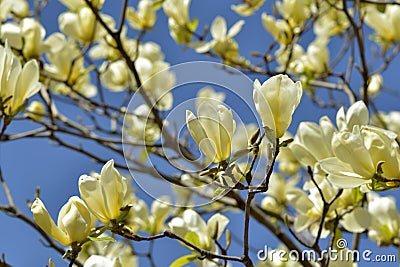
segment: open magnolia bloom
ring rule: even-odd
[[[151,29],[156,21],[156,8],[154,8],[154,4],[155,4],[153,0],[140,0],[138,4],[138,7],[136,11],[133,7],[128,7],[126,13],[126,17],[128,21],[130,26],[134,29],[139,30],[146,30]]]
[[[228,218],[218,213],[213,215],[206,223],[196,211],[188,209],[183,212],[182,218],[178,217],[173,218],[169,224],[169,226],[172,232],[190,242],[194,245],[200,248],[214,253],[218,253],[218,249],[214,242],[220,238],[229,222]],[[215,264],[210,265],[210,262],[205,260],[197,260],[198,256],[194,251],[193,256],[190,261],[195,261],[198,266],[206,267],[211,266],[215,266]],[[183,256],[188,257],[189,255]]]
[[[400,25],[399,21],[400,13],[400,7],[397,5],[386,5],[383,13],[378,9],[378,5],[370,5],[372,4],[366,6],[364,10],[365,14],[365,21],[369,26],[375,30],[375,34],[372,38],[385,48],[394,43],[400,41]]]
[[[212,162],[217,163],[227,160],[230,157],[231,153],[232,140],[236,125],[236,123],[233,118],[232,111],[222,105],[215,106],[206,102],[204,102],[199,105],[197,113],[198,113],[198,118],[189,110],[186,111],[186,122],[190,133],[195,142],[198,144],[201,150]]]
[[[108,223],[112,220],[116,220],[121,214],[121,208],[125,207],[130,204],[133,196],[132,196],[129,185],[128,180],[119,173],[114,167],[114,161],[110,159],[103,167],[100,174],[95,173],[89,176],[87,175],[82,175],[79,179],[79,187],[80,195],[87,205],[89,209],[97,219],[104,223]]]
[[[172,201],[167,197],[160,197],[160,199],[154,200],[151,206],[150,211],[150,215],[148,208],[146,204],[143,200],[139,199],[135,202],[126,219],[126,224],[132,228],[130,229],[134,229],[138,227],[141,231],[147,232],[153,235],[160,232],[165,228],[164,224],[171,210],[171,206],[165,203],[169,203]]]
[[[324,116],[319,120],[319,125],[315,123],[311,122],[301,122],[299,126],[294,140],[289,147],[294,155],[303,167],[307,167],[308,166],[313,167],[320,160],[333,156],[331,145],[332,136],[336,130],[334,126],[328,117]]]
[[[233,38],[235,36],[239,33],[244,23],[243,19],[237,22],[227,31],[227,26],[226,21],[223,17],[217,16],[214,20],[212,24],[210,29],[213,40],[209,42],[203,44],[197,47],[196,50],[199,53],[204,53],[212,49],[213,49],[215,53],[221,56],[225,60],[229,61],[239,60],[239,46]]]
[[[396,204],[395,198],[391,197],[380,197],[374,194],[371,199],[368,206],[368,211],[372,220],[371,224],[368,228],[368,237],[372,240],[376,241],[379,246],[386,246],[400,242],[400,216],[397,209]]]
[[[48,234],[63,245],[68,246],[75,242],[78,243],[86,239],[90,232],[93,223],[91,214],[85,203],[77,196],[72,196],[69,200],[61,209],[58,216],[58,227],[54,222],[43,203],[39,198],[34,201],[31,208],[35,222]]]
[[[332,185],[329,181],[325,179],[319,184],[319,188],[315,187],[310,189],[308,194],[303,190],[296,188],[286,191],[287,202],[298,212],[295,217],[293,226],[296,232],[300,232],[307,229],[313,236],[317,236],[320,226],[320,221],[323,213],[324,203],[321,197],[321,192],[323,195],[325,200],[329,202],[333,200],[337,194],[338,189]],[[330,206],[324,219],[327,222],[340,215],[340,224],[348,231],[355,233],[362,233],[370,224],[371,220],[370,216],[365,208],[359,207],[359,199],[354,197],[354,192],[350,189],[345,189],[340,196]],[[321,237],[325,237],[329,234],[329,230],[324,226],[321,233]]]
[[[11,50],[7,42],[6,41],[5,47],[1,46],[0,47],[0,101],[3,108],[3,112],[8,115],[14,115],[18,113],[26,100],[35,94],[40,90],[41,84],[39,81],[39,66],[36,60],[30,60],[22,67],[20,60]]]
[[[36,58],[40,58],[40,54],[43,52],[44,48],[43,40],[45,36],[46,32],[43,26],[36,20],[32,18],[24,18],[18,23],[12,22],[6,23],[1,26],[0,34],[3,41],[8,40],[10,46],[15,49],[22,50],[22,53],[26,59]]]
[[[263,127],[270,131],[274,138],[278,138],[282,137],[290,125],[292,120],[292,115],[300,102],[302,94],[302,87],[299,81],[295,83],[286,75],[279,74],[270,78],[262,84],[257,80],[255,79],[253,95],[255,105],[258,113],[262,119]]]
[[[366,185],[373,190],[384,190],[394,186],[396,182],[388,180],[400,178],[400,158],[399,147],[396,141],[396,136],[393,132],[370,126],[361,126],[355,125],[352,132],[345,131],[334,133],[332,140],[332,150],[335,156],[320,161],[320,165],[323,171],[328,174],[328,179],[335,185],[341,188],[353,188],[362,185]]]

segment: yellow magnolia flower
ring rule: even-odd
[[[45,36],[46,32],[43,26],[36,20],[32,18],[23,18],[19,24],[15,23],[6,23],[1,26],[1,40],[6,40],[7,39],[11,47],[18,50],[22,50],[24,57],[28,59],[35,58],[39,58],[40,54],[43,52],[44,48],[43,40]]]
[[[393,132],[370,126],[361,126],[355,125],[352,132],[343,131],[334,134],[332,140],[332,147],[335,157],[324,159],[320,161],[322,170],[328,174],[328,179],[336,186],[340,188],[353,188],[362,185],[368,185],[370,189],[379,190],[386,189],[393,185],[390,183],[379,183],[374,187],[372,183],[379,182],[375,176],[378,172],[378,166],[380,166],[382,172],[382,176],[388,178],[400,178],[400,153],[398,144],[395,140],[396,136]]]
[[[236,124],[234,120],[233,121],[232,111],[222,105],[215,106],[206,102],[204,102],[199,105],[197,113],[198,113],[198,118],[189,110],[186,111],[186,120],[189,131],[194,140],[199,146],[201,150],[212,162],[217,163],[224,161],[230,157],[233,134],[235,130]]]
[[[375,35],[374,37],[376,41],[386,47],[391,44],[396,42],[400,42],[400,7],[396,5],[389,5],[385,6],[385,10],[386,11],[382,12],[377,9],[377,5],[367,5],[365,9],[365,23],[375,30]]]
[[[272,130],[276,138],[279,138],[283,136],[292,121],[292,116],[300,101],[302,94],[302,87],[300,82],[295,83],[286,75],[281,74],[272,77],[262,84],[257,80],[255,79],[253,97],[256,108],[262,120],[263,127],[267,127]]]
[[[61,209],[58,216],[58,227],[53,221],[42,201],[38,198],[32,203],[31,209],[35,222],[48,234],[63,245],[68,246],[75,242],[81,242],[87,237],[90,232],[92,225],[91,215],[85,203],[77,196],[72,196],[69,200]]]
[[[244,1],[244,3],[243,4],[235,5],[231,5],[231,9],[241,16],[249,16],[253,14],[256,11],[264,4],[265,0],[247,0],[249,1]]]
[[[131,27],[137,30],[151,29],[153,26],[156,20],[156,9],[154,8],[154,4],[153,0],[140,0],[138,6],[138,10],[136,10],[132,7],[127,8],[126,17]]]
[[[272,16],[270,16],[263,12],[262,17],[262,22],[264,27],[273,37],[277,42],[283,45],[288,45],[291,43],[293,36],[293,31],[288,23],[284,20],[277,20]]]
[[[30,60],[22,67],[20,62],[17,56],[13,54],[6,41],[5,47],[0,46],[0,96],[3,108],[3,112],[8,115],[15,115],[27,99],[35,94],[40,90],[41,84],[39,81],[39,67],[36,60]]]
[[[88,7],[84,6],[75,12],[66,12],[61,14],[58,19],[60,30],[68,36],[84,44],[89,42],[93,42],[97,40],[107,32],[105,30],[97,20],[95,15],[92,10]],[[115,23],[112,17],[108,16],[109,15],[100,14],[102,18],[108,26],[112,29]]]
[[[163,8],[164,12],[168,17],[168,25],[170,30],[170,34],[174,39],[178,43],[187,43],[191,40],[192,36],[192,32],[194,32],[197,27],[197,19],[190,21],[189,14],[189,7],[191,0],[166,0],[163,4]]]
[[[372,221],[368,229],[368,237],[372,240],[377,242],[379,246],[386,246],[391,245],[394,241],[399,239],[400,233],[400,215],[398,214],[398,210],[396,206],[396,200],[392,197],[380,197],[377,195],[372,195],[372,199],[368,202],[368,211]]]
[[[106,223],[118,218],[121,213],[120,209],[128,205],[129,203],[131,195],[130,194],[128,180],[119,173],[114,167],[114,161],[110,159],[103,167],[100,174],[95,173],[89,176],[87,175],[82,175],[79,179],[79,187],[80,195],[87,205],[89,209],[101,222]]]

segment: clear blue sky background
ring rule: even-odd
[[[1,144],[1,165],[4,176],[14,196],[17,206],[22,208],[22,211],[30,216],[30,212],[25,203],[28,199],[33,200],[36,186],[41,186],[41,197],[55,220],[59,210],[69,197],[78,194],[77,180],[80,175],[92,171],[100,171],[101,166],[94,163],[84,156],[68,150],[50,145],[47,140],[31,139]],[[0,212],[0,253],[5,253],[7,262],[15,266],[45,266],[49,257],[54,258],[57,267],[67,266],[67,262],[59,259],[59,255],[51,249],[45,247],[38,241],[39,235],[20,221],[6,216]],[[167,19],[161,10],[155,28],[145,36],[145,41],[154,41],[160,44],[168,62],[172,65],[195,60],[209,60],[204,57],[175,44],[169,34],[167,26]],[[239,43],[243,56],[250,58],[250,51],[265,51],[271,40],[269,34],[263,29],[260,18],[262,11],[270,10],[271,1],[267,1],[268,8],[259,11],[251,18],[247,19],[241,33],[235,38]],[[206,24],[210,24],[217,15],[221,15],[225,17],[228,23],[228,27],[241,18],[229,8],[230,4],[238,1],[206,0],[194,0],[190,10],[191,18],[198,17],[200,22],[199,30]],[[155,243],[155,259],[157,266],[166,266],[180,256],[184,255],[189,252],[176,242],[169,240],[160,240]],[[316,121],[323,115],[328,115],[334,120],[335,110],[321,110],[312,105],[309,99],[305,96],[295,114],[293,124],[290,129],[294,134],[300,120],[309,121]],[[275,248],[279,243],[273,236],[254,222],[251,225],[250,241],[253,248],[260,249],[266,245]],[[46,9],[42,20],[48,35],[58,29],[57,22],[57,16],[64,7],[57,1],[52,0]],[[385,86],[391,89],[398,89],[397,81],[399,66],[398,60],[385,75]],[[400,109],[397,98],[384,93],[376,103],[384,110]],[[243,215],[232,213],[229,229],[238,236],[242,236],[243,222]],[[104,12],[114,16],[120,12],[120,1],[108,0],[104,8]],[[367,248],[384,253],[398,254],[396,250],[392,248],[377,249],[375,245],[366,240],[370,245],[360,248]],[[9,130],[15,132],[32,127],[15,123]],[[241,255],[240,246],[233,244],[230,254]],[[138,188],[137,195],[147,201],[152,200]],[[341,42],[335,42],[330,45],[332,49],[331,54],[335,53],[335,48]],[[4,195],[1,191],[0,196],[0,203],[6,203]],[[362,262],[358,266],[375,266],[375,264]],[[398,266],[398,263],[387,263],[380,266]],[[147,260],[143,259],[140,266],[149,266]],[[139,246],[139,251],[145,251],[146,244]],[[359,78],[355,72],[354,82],[359,84]],[[257,77],[263,81],[268,77]],[[398,197],[398,191],[392,193]],[[135,8],[138,1],[129,1],[134,2]],[[253,259],[256,252],[252,251]]]

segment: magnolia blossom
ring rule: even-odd
[[[138,10],[136,10],[132,7],[128,7],[126,15],[126,17],[131,27],[137,30],[144,30],[151,29],[153,26],[156,20],[156,10],[154,7],[155,4],[153,0],[140,0],[138,6]]]
[[[287,45],[280,45],[279,49],[275,51],[275,55],[276,59],[278,64],[279,62],[279,67],[276,69],[281,72],[285,70],[285,68],[288,72],[298,74],[302,74],[304,70],[303,63],[300,59],[305,57],[305,52],[302,46],[298,44],[293,44],[293,46],[290,50]]]
[[[264,27],[273,37],[277,42],[283,45],[288,45],[291,43],[293,36],[293,31],[288,23],[284,20],[277,20],[272,16],[270,16],[263,12],[262,17],[262,22]]]
[[[172,208],[166,203],[170,203],[169,198],[165,197],[161,197],[157,200],[153,201],[150,210],[150,215],[146,203],[142,200],[137,200],[134,204],[126,220],[128,225],[134,229],[136,225],[138,226],[141,231],[147,232],[153,235],[158,233],[164,229],[164,224]]]
[[[129,203],[132,197],[130,194],[130,190],[128,180],[119,173],[114,167],[114,161],[110,159],[103,167],[100,174],[95,173],[90,175],[82,175],[79,179],[79,187],[80,195],[87,205],[90,211],[103,223],[107,223],[118,218],[121,213],[121,208],[126,207]]]
[[[368,109],[363,101],[358,101],[351,105],[347,112],[345,112],[343,107],[340,108],[337,113],[336,118],[336,122],[337,126],[340,131],[346,130],[347,131],[352,131],[353,127],[356,125],[367,125],[369,121],[369,113]]]
[[[159,110],[168,110],[172,107],[173,103],[173,96],[171,90],[175,84],[176,80],[175,74],[169,70],[170,65],[166,62],[161,60],[156,61],[152,61],[151,58],[140,57],[136,60],[135,65],[140,77],[143,82],[143,88],[154,105]]]
[[[296,188],[296,184],[298,183],[299,177],[293,177],[289,179],[285,179],[283,175],[279,173],[272,173],[270,178],[269,189],[266,197],[262,199],[261,206],[262,208],[279,213],[283,212],[288,203],[288,197],[287,199],[288,192],[290,192]]]
[[[7,42],[6,41],[5,47],[0,46],[0,96],[3,108],[4,108],[3,112],[8,115],[14,115],[19,112],[25,101],[39,91],[41,87],[41,83],[39,83],[39,67],[36,60],[30,60],[22,67],[19,59],[11,50]]]
[[[231,5],[231,9],[241,16],[249,16],[253,14],[256,11],[264,4],[265,0],[250,0],[246,1],[242,4],[235,5]]]
[[[378,9],[377,5],[367,5],[364,10],[365,10],[365,21],[371,28],[375,30],[375,35],[374,37],[376,41],[386,47],[391,44],[400,41],[400,6],[396,5],[386,5],[383,13]]]
[[[85,203],[78,197],[74,196],[69,199],[69,200],[61,209],[58,216],[58,227],[54,222],[44,205],[42,201],[38,198],[34,201],[31,207],[35,222],[47,233],[63,245],[68,246],[76,242],[80,242],[86,239],[90,232],[92,225],[91,215]]]
[[[383,86],[383,77],[379,74],[374,74],[369,78],[368,83],[367,92],[369,97],[375,97],[381,90]],[[363,89],[360,89],[360,94],[363,94]]]
[[[286,75],[281,75],[281,74],[272,77],[262,84],[257,80],[255,79],[253,95],[255,105],[258,113],[262,119],[263,127],[266,127],[271,130],[276,138],[279,138],[283,136],[292,121],[292,116],[300,101],[302,94],[302,87],[300,82],[295,83]]]
[[[130,88],[134,80],[133,74],[129,69],[125,61],[121,59],[113,62],[104,62],[102,66],[100,67],[101,79],[103,83],[106,87],[112,91],[116,92],[121,91],[125,89]]]
[[[46,52],[46,57],[49,63],[45,65],[44,70],[51,76],[58,80],[63,80],[76,91],[87,97],[93,97],[97,92],[96,87],[90,83],[89,70],[84,65],[84,58],[80,54],[79,48],[73,40],[66,40],[64,35],[60,33],[54,33],[46,39],[45,44],[48,48]],[[71,92],[71,89],[63,83],[53,82],[52,85],[57,93],[67,94]]]
[[[304,168],[305,167],[309,166],[313,167],[319,161],[323,159],[328,158],[333,156],[331,145],[332,136],[336,130],[334,126],[328,117],[325,116],[320,119],[319,125],[315,123],[311,122],[302,122],[300,123],[295,137],[293,142],[288,146],[296,158]]]
[[[170,31],[171,35],[177,43],[187,43],[191,40],[192,36],[192,32],[194,32],[197,27],[197,20],[190,21],[189,14],[189,10],[190,0],[166,0],[163,4],[163,9],[165,13],[168,17],[168,24]]]
[[[60,30],[68,36],[84,44],[89,42],[93,42],[100,38],[105,32],[105,31],[97,20],[95,15],[90,8],[85,6],[79,9],[75,12],[68,12],[62,13],[59,17],[58,21],[60,28]],[[105,15],[101,15],[103,20],[105,21],[110,28],[114,28],[114,20],[110,17]]]
[[[327,40],[317,39],[308,46],[306,54],[301,57],[298,61],[297,71],[300,71],[300,65],[302,69],[301,72],[307,76],[309,76],[312,74],[317,74],[326,72],[329,62],[329,51],[327,45]]]
[[[44,112],[45,114],[45,109],[44,105],[40,102],[35,100],[36,101],[32,101],[30,105],[28,106],[26,110],[29,117],[33,119],[38,121],[42,119]]]
[[[195,142],[198,144],[201,150],[212,162],[217,163],[227,160],[230,157],[232,140],[236,125],[235,121],[233,120],[232,111],[222,105],[215,106],[205,102],[199,105],[197,112],[199,117],[197,117],[189,110],[186,111],[186,122],[190,133]]]
[[[375,175],[381,175],[387,178],[400,178],[400,156],[399,147],[395,139],[397,135],[388,131],[370,126],[364,126],[360,127],[355,125],[352,132],[343,131],[334,134],[332,140],[332,150],[335,156],[320,161],[321,168],[328,174],[328,179],[335,185],[341,188],[353,188],[362,185],[368,185],[369,189],[381,190],[391,186],[390,182],[382,184]]]
[[[294,229],[298,232],[308,229],[312,235],[316,236],[320,226],[320,219],[323,213],[324,205],[321,196],[321,192],[323,195],[325,200],[329,202],[337,195],[338,189],[332,185],[329,181],[325,179],[319,183],[318,188],[314,187],[310,189],[308,194],[303,190],[297,188],[286,191],[287,202],[297,211],[294,221]],[[325,219],[327,221],[336,218],[337,214],[342,214],[340,222],[347,231],[361,233],[370,225],[370,216],[366,210],[357,206],[358,204],[353,196],[353,192],[349,189],[344,189],[339,199],[338,197],[330,206],[326,214]],[[330,232],[323,226],[321,237],[326,237]]]
[[[90,242],[87,247],[83,247],[83,251],[80,252],[78,258],[79,261],[84,262],[84,267],[135,267],[139,266],[138,256],[133,255],[132,247],[125,242],[115,242],[111,245],[109,241],[97,241],[95,242]],[[85,254],[83,259],[82,254]]]
[[[8,39],[9,45],[15,49],[20,49],[25,58],[39,58],[40,54],[44,51],[45,47],[43,42],[46,32],[43,26],[36,20],[32,18],[24,18],[19,24],[13,23],[6,23],[1,26],[1,39]]]
[[[400,112],[398,111],[391,111],[387,113],[388,114],[381,112],[377,113],[371,118],[372,122],[371,123],[376,126],[383,128],[385,128],[397,134],[397,138],[399,141],[400,131]]]
[[[115,61],[121,59],[121,53],[118,49],[115,40],[111,35],[107,34],[98,40],[96,44],[90,49],[89,54],[91,58],[96,59],[106,59],[111,61]],[[137,42],[135,39],[131,39],[126,36],[128,29],[124,26],[122,29],[120,36],[120,39],[122,46],[131,59],[135,58],[137,54]],[[139,45],[139,50],[144,45],[148,43]]]
[[[214,20],[211,26],[211,33],[213,40],[196,48],[197,53],[204,53],[208,51],[212,48],[214,51],[216,53],[226,60],[237,60],[239,57],[239,50],[238,45],[233,39],[240,31],[244,23],[243,19],[237,22],[228,30],[225,19],[221,16],[217,16]]]
[[[222,104],[223,104],[224,101],[226,97],[225,93],[221,92],[217,92],[211,87],[207,86],[202,88],[197,92],[195,103],[197,109],[199,107],[201,103],[205,102],[212,103],[216,106]]]
[[[189,242],[200,248],[214,253],[218,253],[218,249],[213,240],[218,240],[224,232],[226,227],[229,222],[229,219],[218,213],[213,215],[206,223],[196,211],[188,209],[183,212],[182,217],[175,217],[170,221],[169,226],[173,233],[185,239]],[[197,266],[206,267],[212,267],[216,265],[214,261],[202,260],[198,260],[198,254],[193,250],[193,254],[188,256],[193,256],[189,259],[195,262]]]
[[[276,5],[277,8],[284,18],[289,21],[290,25],[294,28],[296,27],[300,27],[307,21],[310,16],[310,13],[309,0],[284,0],[281,2],[277,2]]]
[[[25,0],[3,0],[1,1],[0,2],[0,20],[2,21],[9,17],[10,14],[14,14],[17,18],[18,17],[22,18],[28,16],[29,9],[29,5],[27,1]]]
[[[395,241],[399,242],[400,230],[400,216],[397,209],[396,204],[396,200],[392,197],[381,197],[374,195],[371,200],[368,204],[368,211],[372,220],[371,224],[368,228],[368,237],[372,240],[377,242],[379,246],[387,246],[391,244]]]
[[[222,215],[218,213],[213,215],[206,223],[201,217],[198,213],[193,210],[188,209],[183,212],[182,218],[178,217],[173,218],[169,224],[171,231],[181,237],[186,239],[192,234],[197,236],[197,240],[193,240],[197,246],[203,249],[210,251],[217,251],[216,247],[213,243],[214,240],[218,240],[224,232],[226,227],[229,222],[229,219]]]
[[[146,104],[142,104],[135,109],[131,114],[126,115],[125,119],[125,123],[124,127],[126,132],[132,140],[137,141],[144,141],[147,143],[153,143],[160,138],[161,134],[160,128],[154,120],[154,116],[149,108]]]
[[[313,29],[314,32],[317,36],[317,38],[323,38],[328,39],[332,36],[344,33],[350,26],[350,22],[345,13],[341,11],[342,3],[338,1],[334,4],[339,8],[332,8],[331,3],[323,1],[318,3],[319,10],[317,10],[318,14],[317,20],[315,21]],[[348,12],[352,13],[350,8]]]

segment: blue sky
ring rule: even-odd
[[[69,197],[78,194],[77,180],[80,175],[92,171],[100,171],[101,166],[94,163],[86,157],[60,147],[52,146],[47,139],[29,139],[1,144],[1,165],[4,176],[13,194],[16,204],[26,214],[31,215],[25,201],[34,199],[35,190],[38,185],[41,189],[41,198],[55,219],[59,210]],[[6,260],[14,266],[45,266],[49,257],[53,258],[58,266],[68,266],[67,262],[60,259],[57,253],[50,249],[46,248],[38,241],[39,237],[37,233],[18,220],[6,216],[0,212],[0,253],[5,253]],[[190,50],[176,44],[170,36],[167,27],[167,19],[161,11],[155,28],[145,36],[144,40],[157,42],[161,45],[167,61],[172,65],[195,60],[211,60]],[[251,51],[264,51],[272,39],[262,26],[260,17],[263,10],[259,10],[252,18],[247,19],[241,33],[235,38],[239,43],[243,56],[249,57]],[[217,15],[221,15],[226,18],[228,27],[241,18],[229,8],[227,1],[217,0],[194,0],[190,9],[191,18],[198,17],[200,22],[198,29],[210,24]],[[165,266],[179,256],[185,255],[189,252],[173,240],[160,240],[155,243],[155,260],[158,266]],[[333,120],[336,111],[331,109],[323,110],[312,105],[309,99],[305,96],[294,116],[293,123],[290,129],[294,134],[300,120],[311,121],[316,121],[323,115],[329,115]],[[250,238],[252,248],[261,249],[266,245],[275,248],[279,243],[273,236],[256,223],[252,221]],[[45,10],[42,22],[46,28],[47,35],[57,30],[57,16],[64,7],[57,2],[53,0]],[[375,103],[384,110],[400,109],[397,97],[384,93]],[[385,86],[392,89],[397,89],[397,77],[400,64],[398,60],[385,75]],[[242,237],[243,221],[243,214],[229,213],[232,220],[227,227],[238,236]],[[120,10],[119,1],[108,0],[104,8],[105,13],[116,15]],[[365,240],[369,244],[366,248],[387,253],[398,254],[394,248],[385,248],[377,250],[376,246]],[[9,132],[16,132],[33,126],[14,122]],[[230,254],[241,255],[240,246],[234,243]],[[152,200],[138,188],[137,195],[147,201]],[[333,55],[338,42],[333,42],[331,46]],[[139,251],[145,251],[147,244],[139,245]],[[4,194],[0,193],[0,203],[5,203]],[[149,266],[147,261],[143,259],[141,266]],[[374,266],[374,264],[362,263],[358,266]],[[353,81],[357,84],[358,77],[356,73]],[[263,81],[268,77],[257,77]],[[381,266],[396,266],[388,264]],[[116,96],[110,94],[111,99]],[[232,0],[228,3],[237,3]],[[178,99],[183,96],[176,96]]]

